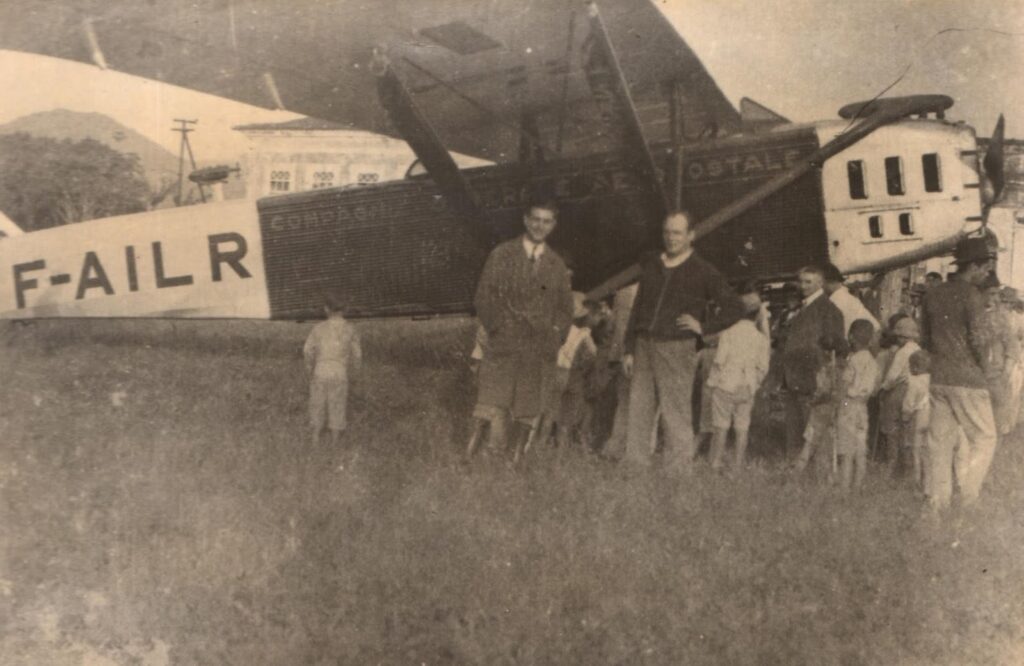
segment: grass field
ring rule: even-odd
[[[4,664],[422,664],[1024,664],[1024,438],[1015,435],[1001,445],[979,506],[969,514],[956,511],[941,525],[921,521],[917,497],[874,472],[862,494],[849,497],[761,462],[739,478],[714,476],[702,469],[687,479],[631,471],[575,452],[538,451],[523,471],[483,461],[466,468],[459,460],[473,390],[465,359],[473,327],[463,320],[361,323],[367,360],[350,406],[353,422],[344,453],[310,448],[305,422],[305,387],[299,351],[309,325],[252,323],[52,322],[2,327],[0,408],[0,661]]]

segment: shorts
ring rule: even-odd
[[[542,414],[547,417],[558,421],[564,394],[569,384],[570,374],[570,369],[560,367],[556,367],[550,383],[545,387],[548,392],[545,403],[542,407]]]
[[[321,378],[313,376],[310,386],[309,410],[311,427],[318,429],[326,423],[328,429],[340,431],[345,429],[347,424],[347,395],[348,383],[347,378]]]
[[[738,431],[748,431],[750,426],[753,397],[734,394],[715,387],[705,387],[710,393],[710,419],[711,427],[715,430],[727,430],[732,426]]]
[[[850,456],[867,454],[868,423],[868,416],[866,403],[851,402],[841,405],[839,409],[836,426],[837,439],[836,450],[838,455]]]
[[[820,445],[827,443],[831,437],[831,430],[835,417],[835,411],[833,403],[816,403],[811,405],[808,419],[804,432],[804,441]]]
[[[891,389],[880,391],[879,427],[882,434],[891,435],[898,433],[902,428],[902,406],[907,389],[907,382],[902,382]]]

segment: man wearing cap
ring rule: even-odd
[[[832,302],[842,313],[844,331],[848,333],[852,322],[863,318],[871,323],[876,334],[879,332],[880,326],[877,320],[857,297],[850,293],[844,284],[844,276],[834,264],[829,263],[824,266],[824,291]]]
[[[956,248],[957,279],[935,286],[925,295],[922,308],[922,344],[932,357],[931,378],[932,406],[929,441],[925,451],[926,491],[931,507],[937,511],[949,506],[952,495],[954,470],[959,484],[962,503],[969,504],[977,499],[997,445],[997,433],[985,371],[984,303],[979,287],[994,266],[994,259],[984,238],[969,238],[960,242]]]
[[[477,315],[487,335],[488,345],[479,370],[477,403],[473,413],[476,421],[467,451],[471,454],[479,441],[486,423],[491,423],[491,447],[502,448],[505,443],[507,417],[524,426],[532,434],[537,427],[544,402],[550,392],[546,388],[552,380],[558,352],[568,332],[573,313],[573,301],[568,270],[562,259],[547,246],[546,240],[557,224],[557,208],[553,202],[537,201],[523,211],[526,233],[497,246],[489,255],[479,282],[474,302]]]
[[[848,348],[847,336],[843,328],[843,316],[840,310],[824,293],[824,269],[819,266],[806,266],[798,272],[798,285],[802,298],[800,308],[790,322],[782,348],[783,387],[786,397],[786,443],[787,453],[801,449],[804,444],[804,434],[810,414],[813,397],[817,388],[817,375],[822,366],[828,362],[832,351],[844,356]]]
[[[915,321],[919,321],[921,316],[921,305],[923,297],[927,290],[927,286],[923,284],[913,284],[909,290],[910,310],[909,314]]]
[[[677,471],[690,470],[695,452],[691,400],[697,361],[697,343],[701,336],[723,330],[737,321],[742,313],[742,305],[717,269],[693,252],[694,234],[686,212],[673,212],[666,217],[663,229],[664,252],[650,254],[642,259],[639,286],[626,333],[623,371],[631,377],[626,459],[634,463],[647,464],[654,453],[652,441],[659,413],[665,445],[664,457],[668,466]],[[711,314],[712,306],[718,306],[719,313]]]

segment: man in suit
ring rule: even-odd
[[[802,299],[800,309],[788,323],[786,335],[782,348],[783,385],[786,397],[786,450],[788,454],[801,448],[816,386],[816,375],[823,365],[829,362],[831,351],[844,356],[848,349],[846,333],[843,327],[843,314],[824,292],[824,269],[819,266],[807,266],[800,270],[798,276],[798,286]]]
[[[557,355],[572,322],[573,306],[569,273],[563,260],[545,242],[557,223],[557,206],[551,201],[536,201],[524,211],[525,233],[496,247],[489,256],[479,281],[474,302],[478,319],[486,332],[488,341],[478,374],[478,398],[474,413],[476,421],[467,452],[472,454],[480,440],[486,423],[491,423],[490,445],[499,450],[505,446],[507,417],[531,431],[536,428],[554,371]]]

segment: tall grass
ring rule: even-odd
[[[937,526],[920,519],[920,499],[875,471],[862,494],[846,496],[763,461],[733,479],[701,471],[684,478],[623,468],[573,451],[538,450],[515,472],[499,461],[459,461],[474,390],[465,361],[473,330],[468,321],[360,323],[368,359],[350,405],[352,422],[343,452],[308,444],[300,348],[309,325],[136,322],[50,322],[4,329],[0,397],[0,601],[0,662],[19,664],[82,663],[269,664],[385,663],[834,664],[1024,664],[1024,457],[1019,436],[1003,442],[977,511],[955,511]]]

